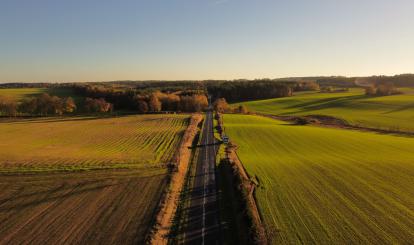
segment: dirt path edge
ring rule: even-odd
[[[185,180],[186,173],[188,169],[188,166],[191,155],[191,150],[190,148],[194,139],[198,132],[198,126],[204,117],[200,114],[193,114],[190,119],[189,125],[184,133],[180,146],[174,157],[174,164],[167,190],[159,205],[159,211],[156,216],[156,222],[151,232],[148,241],[149,244],[168,244],[168,237],[174,216],[178,205],[179,199]]]

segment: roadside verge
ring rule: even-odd
[[[225,203],[227,207],[222,207],[225,209],[225,213],[231,213],[227,218],[231,231],[233,237],[227,237],[224,239],[241,244],[268,244],[268,240],[266,235],[266,231],[259,212],[254,195],[254,193],[257,183],[255,180],[250,178],[237,155],[237,146],[233,143],[228,143],[225,148],[225,154],[221,158],[218,164],[220,183],[222,195],[221,199],[225,199],[220,203]],[[224,131],[222,114],[216,115],[217,124],[217,131],[223,135]]]
[[[154,227],[149,239],[148,238],[150,244],[168,244],[168,235],[170,231],[175,213],[178,205],[180,194],[182,190],[188,168],[189,162],[191,155],[191,147],[195,137],[199,130],[198,126],[204,117],[200,114],[193,114],[190,119],[189,125],[184,133],[180,146],[176,154],[175,154],[173,162],[174,164],[171,168],[171,175],[167,190],[159,205],[159,209]]]

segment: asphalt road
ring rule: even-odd
[[[186,217],[186,224],[184,230],[184,244],[220,244],[220,233],[219,210],[216,185],[215,172],[215,158],[218,147],[216,144],[213,133],[213,117],[212,112],[207,112],[206,115],[202,135],[201,144],[197,149],[198,153],[198,157],[196,165],[196,169],[193,181],[193,185],[190,191],[190,205],[188,213],[188,217]]]

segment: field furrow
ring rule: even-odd
[[[0,244],[99,244],[136,244],[142,243],[149,229],[153,215],[161,193],[159,190],[165,185],[166,174],[157,174],[147,177],[141,176],[141,172],[134,170],[125,170],[123,171],[101,171],[97,172],[49,174],[45,173],[28,176],[12,176],[2,177],[0,181],[0,188],[13,188],[15,191],[1,192],[0,197],[0,219],[3,223],[0,227]]]
[[[128,116],[116,118],[60,118],[55,121],[49,118],[45,119],[22,120],[0,123],[0,170],[5,171],[53,169],[100,168],[108,168],[140,166],[158,166],[170,160],[180,140],[181,136],[187,125],[187,115],[143,115],[141,116]]]
[[[284,122],[257,116],[223,115],[226,132],[239,147],[238,154],[250,176],[258,178],[260,184],[256,191],[257,202],[273,243],[302,244],[342,244],[346,243],[379,244],[406,244],[414,239],[414,159],[414,138],[386,135],[364,132],[318,127],[290,125]]]

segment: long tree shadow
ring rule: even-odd
[[[52,195],[61,191],[63,191],[73,189],[73,185],[68,185],[68,183],[63,183],[51,189],[42,191],[35,191],[30,193],[17,195],[19,194],[13,192],[13,196],[8,198],[0,199],[0,206],[5,203],[11,201],[16,201],[20,199],[24,199],[39,195],[45,194]],[[103,181],[101,180],[91,180],[93,181],[88,181],[84,183],[80,183],[80,184],[89,185],[97,184]],[[23,186],[19,189],[23,189],[24,187]]]
[[[414,109],[414,103],[410,103],[412,104],[404,105],[403,105],[396,109],[381,113],[384,114],[388,114],[398,112],[407,110],[412,109]]]
[[[101,184],[103,185],[93,186],[89,186],[85,188],[81,186],[79,190],[76,190],[78,185],[72,188],[73,190],[66,193],[62,193],[54,196],[53,194],[57,191],[53,191],[45,197],[41,198],[37,200],[22,202],[18,204],[14,203],[12,203],[9,205],[4,205],[2,208],[0,205],[0,212],[5,212],[13,210],[20,210],[31,207],[39,205],[46,202],[54,201],[58,200],[62,200],[69,197],[85,193],[99,190],[116,185],[118,184]],[[71,188],[67,188],[68,191]]]
[[[355,96],[350,96],[335,98],[330,98],[315,100],[303,103],[297,104],[287,107],[289,109],[293,109],[302,108],[298,111],[300,112],[309,112],[322,109],[326,109],[339,107],[343,107],[350,102],[354,102],[361,99],[368,98],[364,95],[353,95]]]
[[[135,113],[126,113],[124,114],[111,114],[107,115],[103,114],[97,114],[93,115],[81,114],[69,116],[64,116],[58,117],[54,116],[36,117],[28,117],[6,118],[4,117],[0,118],[1,122],[5,122],[17,124],[34,123],[39,123],[62,122],[69,122],[74,121],[72,122],[81,121],[89,121],[102,119],[121,118],[127,117],[129,116],[138,115]],[[160,119],[154,118],[147,118],[141,121],[149,121],[158,120]]]

